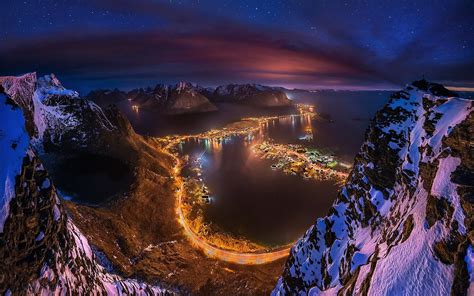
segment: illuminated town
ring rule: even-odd
[[[337,161],[333,155],[324,153],[316,149],[306,148],[302,145],[290,144],[278,144],[268,139],[266,134],[269,124],[277,120],[289,120],[293,122],[298,118],[304,122],[305,135],[298,140],[303,141],[312,140],[313,134],[311,127],[311,120],[318,118],[313,106],[298,104],[296,106],[298,113],[289,115],[245,118],[221,128],[194,135],[168,136],[157,140],[161,146],[175,159],[176,164],[174,178],[178,185],[176,191],[177,196],[176,209],[178,219],[190,241],[200,248],[209,256],[240,264],[263,264],[287,256],[291,244],[272,248],[260,245],[242,237],[236,237],[223,231],[217,226],[204,220],[203,213],[206,206],[213,202],[214,197],[203,179],[202,164],[202,157],[205,151],[220,151],[224,142],[238,135],[245,138],[246,146],[258,157],[275,161],[269,168],[275,170],[279,169],[285,173],[319,181],[332,180],[342,185],[347,176],[348,166]],[[183,145],[188,141],[196,141],[202,143],[206,150],[198,157],[192,157],[181,153]]]
[[[279,169],[288,174],[298,175],[307,179],[324,180],[335,179],[339,184],[343,184],[348,175],[347,169],[347,165],[338,163],[332,155],[325,155],[316,149],[308,149],[300,145],[284,144],[277,144],[269,141],[265,141],[254,146],[254,152],[266,159],[276,160],[277,162],[271,166],[274,169]],[[335,168],[339,166],[339,170]]]
[[[0,47],[0,295],[11,295],[270,296],[441,295],[474,296],[474,0],[353,1],[339,0],[187,0],[5,1],[0,1],[1,16]]]

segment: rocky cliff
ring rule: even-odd
[[[416,81],[391,97],[387,105],[376,114],[366,134],[366,140],[356,158],[352,172],[327,217],[318,219],[293,248],[272,295],[474,295],[474,210],[474,153],[473,142],[474,128],[473,101],[460,98],[440,85],[423,81]]]
[[[36,153],[43,154],[49,145],[70,144],[71,149],[79,149],[97,136],[94,131],[127,131],[122,122],[115,117],[108,117],[94,104],[87,101],[81,102],[76,93],[64,89],[53,75],[38,79],[34,73],[19,77],[0,77],[0,118],[2,122],[0,129],[0,193],[0,256],[2,263],[0,267],[0,293],[8,295],[29,294],[111,294],[115,295],[132,294],[165,295],[171,293],[159,287],[144,284],[132,279],[124,279],[117,275],[107,273],[85,238],[65,212],[52,180]],[[86,134],[84,123],[100,125]]]

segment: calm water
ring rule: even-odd
[[[334,122],[320,122],[314,123],[314,145],[321,148],[328,148],[334,152],[342,160],[352,163],[354,158],[360,147],[364,139],[365,133],[370,121],[376,112],[387,102],[389,97],[392,92],[388,91],[321,91],[313,93],[295,91],[290,93],[291,96],[300,102],[314,105],[317,112],[330,117]]]
[[[333,122],[312,122],[314,136],[313,145],[320,148],[329,148],[336,153],[338,157],[347,162],[351,163],[363,140],[366,128],[377,110],[381,108],[387,101],[392,91],[321,91],[315,92],[289,91],[288,96],[296,102],[313,104],[318,112],[330,117]],[[152,112],[141,111],[137,113],[133,111],[129,102],[124,102],[118,107],[127,115],[137,133],[153,136],[162,136],[172,134],[193,134],[203,132],[212,128],[221,127],[245,117],[288,114],[295,113],[294,108],[269,109],[262,109],[234,104],[218,104],[219,111],[214,113],[175,116],[162,116]],[[297,139],[297,137],[287,137],[286,132],[293,132],[292,127],[288,125],[274,131],[270,136],[284,141]]]
[[[270,245],[286,244],[295,240],[318,218],[325,215],[337,195],[337,186],[330,181],[320,182],[286,174],[278,170],[270,170],[271,161],[258,159],[250,150],[250,144],[242,137],[233,137],[224,142],[202,142],[190,141],[183,145],[183,153],[194,155],[203,154],[202,160],[204,181],[208,186],[215,200],[206,207],[205,219],[234,234],[241,235],[258,242]],[[307,146],[330,149],[339,160],[351,163],[361,144],[370,119],[379,108],[388,100],[389,92],[343,92],[325,91],[313,93],[294,91],[287,93],[293,100],[314,105],[317,112],[322,114],[331,121],[313,121],[308,118],[298,117],[289,117],[270,122],[263,134],[279,143],[299,143]],[[297,113],[295,108],[263,109],[233,104],[218,104],[219,112],[183,116],[162,116],[155,113],[141,111],[134,113],[129,102],[123,102],[119,107],[127,115],[137,133],[154,136],[161,136],[171,134],[189,134],[198,133],[236,121],[243,117],[276,115]],[[59,188],[79,202],[104,201],[122,192],[131,181],[127,168],[113,167],[114,174],[109,170],[111,161],[106,160],[97,162],[94,171],[88,170],[84,159],[69,162],[58,182]],[[314,136],[310,141],[299,140],[309,132]],[[86,189],[83,184],[89,184]]]
[[[232,137],[223,142],[190,140],[182,146],[182,152],[195,157],[202,155],[203,178],[210,190],[213,202],[206,207],[205,220],[216,224],[226,231],[268,245],[286,244],[295,240],[319,217],[326,215],[337,194],[338,188],[332,181],[324,181],[306,180],[298,176],[286,175],[282,171],[270,169],[272,161],[260,159],[251,152],[250,143],[242,137]],[[300,117],[288,117],[270,122],[262,134],[278,143],[297,143],[312,147],[330,149],[339,160],[351,163],[363,140],[365,131],[373,115],[388,99],[390,92],[343,92],[325,91],[314,93],[294,91],[289,94],[294,101],[312,104],[318,113],[322,113],[327,120],[323,121]],[[169,134],[190,134],[202,132],[212,128],[221,127],[242,117],[289,114],[296,113],[294,108],[272,109],[261,109],[231,104],[218,105],[220,111],[216,113],[169,117],[144,112],[134,113],[126,104],[121,107],[126,111],[136,131],[143,134],[158,136]],[[299,139],[307,134],[309,129],[314,138],[308,141]]]
[[[171,116],[161,115],[155,112],[148,112],[144,110],[137,112],[133,111],[129,102],[122,102],[119,107],[121,111],[125,113],[131,122],[136,132],[147,135],[158,137],[173,134],[194,134],[204,132],[210,129],[224,126],[228,124],[239,120],[244,117],[277,115],[284,114],[291,114],[296,112],[295,107],[267,108],[259,108],[236,104],[222,103],[216,104],[220,111],[198,114]]]
[[[337,194],[337,187],[332,181],[320,182],[304,179],[298,176],[288,175],[279,170],[271,170],[272,161],[259,159],[251,150],[251,142],[240,136],[235,136],[222,141],[189,140],[182,147],[182,152],[191,155],[194,159],[200,157],[203,171],[203,179],[210,191],[213,202],[205,207],[205,220],[216,224],[228,232],[268,245],[277,245],[289,243],[298,238],[314,221],[316,217],[325,215]],[[270,125],[269,130],[278,129],[279,125]]]

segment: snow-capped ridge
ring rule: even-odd
[[[42,102],[47,98],[52,95],[63,96],[68,96],[72,98],[80,98],[78,92],[71,90],[65,89],[57,78],[54,74],[49,74],[51,75],[46,75],[37,79],[37,86],[35,92],[37,94],[37,98]]]
[[[0,82],[10,98],[20,106],[25,114],[27,130],[32,138],[33,147],[37,151],[44,150],[46,146],[53,148],[64,142],[69,142],[68,146],[85,147],[87,141],[91,143],[90,139],[100,137],[100,132],[111,132],[118,129],[98,105],[91,101],[81,98],[77,91],[66,89],[54,74],[47,75],[37,78],[35,73],[30,73],[19,77],[1,77]],[[95,129],[91,130],[89,126],[99,126],[103,129]]]
[[[0,162],[0,256],[2,264],[0,266],[0,295],[64,295],[69,294],[90,295],[170,295],[174,293],[160,287],[143,283],[133,279],[125,279],[115,274],[107,273],[104,267],[99,264],[86,238],[73,223],[65,211],[57,194],[54,183],[33,148],[41,138],[35,137],[30,144],[30,137],[27,131],[27,124],[37,124],[28,115],[31,111],[40,118],[45,125],[43,130],[49,133],[64,123],[51,121],[58,119],[66,121],[65,125],[71,127],[69,120],[87,120],[77,114],[69,116],[68,111],[73,113],[78,109],[86,112],[103,112],[96,105],[67,92],[53,76],[48,76],[41,84],[34,82],[35,74],[24,77],[1,79],[0,98]],[[36,91],[40,90],[44,100],[40,101],[37,94],[29,87],[33,85],[37,86]],[[93,127],[87,132],[104,128],[92,120]],[[62,129],[59,133],[62,137],[68,137]],[[28,102],[33,102],[33,109],[28,108]],[[77,132],[71,129],[68,133]]]
[[[22,108],[27,109],[31,109],[33,104],[32,103],[31,98],[35,90],[36,84],[37,79],[36,72],[32,72],[19,76],[6,76],[0,77],[0,82],[6,94],[15,102]]]
[[[468,245],[473,243],[474,234],[472,218],[472,187],[467,180],[473,179],[472,154],[468,153],[473,120],[473,102],[460,98],[454,93],[439,85],[422,80],[414,82],[401,91],[393,94],[386,106],[377,113],[367,132],[365,141],[356,157],[352,172],[327,216],[318,220],[293,247],[282,276],[273,292],[274,295],[323,295],[327,293],[341,294],[398,295],[462,294],[474,291],[472,282],[466,280],[468,269],[465,260]]]
[[[266,86],[259,84],[230,84],[218,86],[210,96],[216,101],[233,102],[241,102],[262,107],[273,107],[288,106],[292,104],[291,100],[287,96],[282,88]]]
[[[132,104],[141,109],[159,111],[165,114],[185,114],[217,111],[217,107],[209,101],[205,94],[205,89],[196,84],[182,81],[175,84],[158,84],[153,87],[135,89],[128,92],[115,93],[110,95],[102,92],[91,92],[88,97],[95,101],[100,102],[104,105],[112,103],[117,103],[126,99]]]

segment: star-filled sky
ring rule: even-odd
[[[213,0],[164,1],[152,0],[80,0],[60,1],[38,0],[0,1],[0,76],[36,71],[40,74],[54,73],[69,87],[85,91],[95,88],[126,88],[185,80],[210,86],[233,82],[252,82],[310,89],[321,88],[380,89],[397,88],[424,75],[427,79],[458,87],[474,87],[474,1],[402,1],[371,1],[263,0],[249,1]]]

